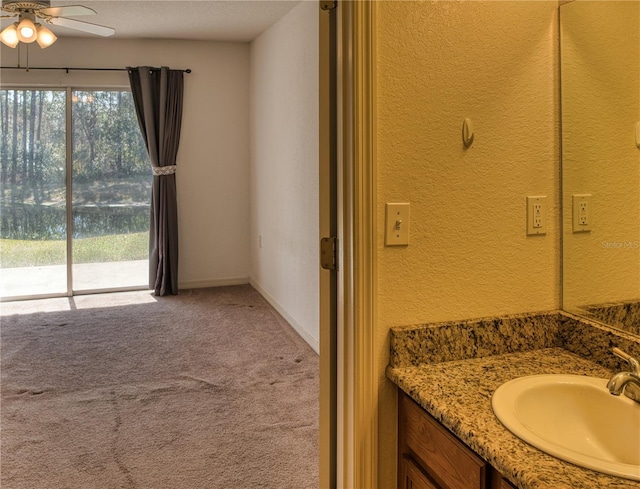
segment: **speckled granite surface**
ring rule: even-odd
[[[582,306],[588,316],[605,323],[613,325],[623,330],[628,331],[634,334],[640,334],[640,300],[634,300],[615,303],[598,304]]]
[[[627,370],[626,363],[615,356],[611,353],[612,347],[618,347],[636,358],[640,358],[640,338],[627,332],[622,331],[566,313],[561,313],[559,317],[560,325],[558,329],[560,336],[559,344],[565,349],[585,358],[593,361],[613,371]]]
[[[578,374],[607,378],[622,364],[610,352],[611,346],[618,346],[633,354],[640,354],[640,340],[561,312],[533,316],[523,315],[463,322],[392,328],[391,359],[387,372],[389,378],[472,449],[521,489],[640,489],[640,483],[603,474],[562,461],[530,446],[505,429],[492,412],[491,395],[502,383],[520,376],[545,373]]]
[[[551,347],[560,345],[559,329],[560,325],[558,311],[548,313],[532,315],[517,315],[479,319],[460,322],[437,323],[413,326],[399,326],[391,329],[391,348],[390,365],[394,367],[417,365],[424,363],[444,362],[456,359],[473,358],[503,353]]]
[[[622,368],[624,364],[611,353],[611,348],[617,346],[632,355],[640,357],[640,341],[637,336],[561,311],[552,311],[547,313],[514,315],[465,321],[393,327],[390,332],[390,367],[398,367],[443,362],[460,359],[477,358],[492,355],[545,348],[560,347],[587,358],[613,370]]]

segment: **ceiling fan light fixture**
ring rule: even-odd
[[[80,5],[51,6],[51,0],[1,0],[0,10],[4,13],[10,14],[1,17],[17,17],[17,22],[3,31],[0,28],[0,41],[8,46],[15,48],[21,43],[32,43],[37,41],[41,48],[45,48],[55,43],[57,39],[56,35],[47,28],[42,26],[38,21],[42,21],[48,25],[60,26],[100,36],[107,37],[115,34],[115,30],[109,27],[82,21],[67,17],[79,16],[96,14],[96,11],[91,8]]]
[[[0,32],[0,41],[4,44],[12,48],[16,48],[19,43],[17,32],[17,23],[9,26]]]
[[[50,46],[57,41],[57,37],[54,33],[47,28],[37,23],[37,42],[41,48],[45,48]]]
[[[37,38],[37,31],[36,27],[34,23],[31,19],[27,18],[22,18],[17,28],[17,36],[20,41],[25,43],[29,43],[34,42]]]

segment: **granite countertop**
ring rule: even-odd
[[[581,374],[608,379],[616,368],[570,350],[582,351],[571,341],[571,335],[561,334],[566,325],[562,316],[545,315],[542,322],[557,324],[555,336],[548,333],[552,328],[545,328],[545,339],[540,342],[532,341],[533,349],[525,349],[526,338],[521,337],[517,342],[520,346],[519,351],[509,352],[514,341],[510,335],[504,335],[506,325],[516,331],[515,336],[522,335],[522,324],[537,324],[521,317],[464,324],[452,334],[451,323],[446,325],[446,341],[453,341],[456,346],[444,348],[447,352],[461,351],[459,341],[487,344],[487,338],[495,337],[492,332],[501,330],[507,341],[493,342],[494,355],[483,350],[482,356],[465,354],[465,358],[447,360],[437,357],[431,361],[416,353],[416,344],[444,343],[441,329],[436,326],[400,327],[392,335],[392,362],[387,369],[387,376],[398,386],[474,451],[489,463],[520,489],[623,489],[640,489],[640,482],[611,476],[580,467],[553,457],[523,442],[504,427],[492,412],[491,398],[495,390],[503,383],[518,377],[535,374]],[[619,343],[612,339],[608,331],[604,331],[601,340],[607,344],[603,350],[610,350],[612,343],[633,350],[637,347],[624,337]],[[525,336],[535,335],[535,326]]]

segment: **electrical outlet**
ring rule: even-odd
[[[592,194],[574,194],[572,197],[573,214],[572,218],[573,226],[573,232],[586,232],[591,231],[592,215]]]
[[[586,200],[581,202],[579,202],[578,219],[578,224],[582,226],[588,225],[589,223],[588,216],[588,212],[587,214],[588,208]]]
[[[527,235],[542,235],[546,234],[546,196],[527,196]]]
[[[534,203],[533,206],[533,228],[535,229],[539,229],[543,227],[542,210],[542,204],[540,203]]]

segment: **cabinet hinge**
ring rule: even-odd
[[[337,237],[326,237],[321,239],[320,254],[321,268],[329,270],[337,270]]]
[[[334,10],[337,6],[337,1],[329,1],[323,0],[320,2],[320,6],[322,10]]]

